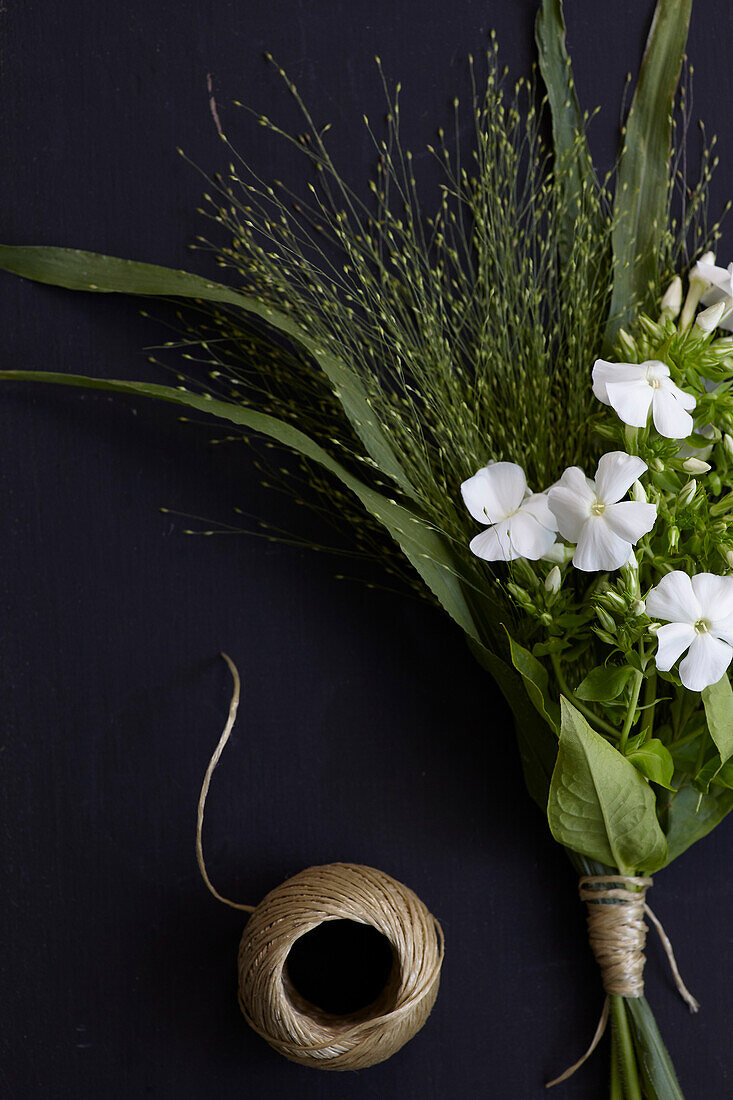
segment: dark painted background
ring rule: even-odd
[[[186,537],[186,521],[159,513],[160,505],[227,523],[236,507],[313,532],[286,501],[266,495],[242,447],[211,444],[211,429],[181,424],[168,408],[86,394],[5,386],[0,393],[0,673],[2,677],[3,1017],[2,1095],[12,1098],[262,1097],[335,1098],[541,1097],[543,1080],[580,1055],[594,1030],[602,1000],[570,869],[523,789],[506,710],[448,622],[426,606],[334,578],[343,563],[248,536]],[[293,106],[261,55],[269,48],[291,72],[319,122],[333,122],[333,147],[352,180],[364,181],[373,159],[359,119],[384,110],[373,55],[405,83],[404,130],[408,144],[421,151],[466,83],[465,59],[497,28],[505,58],[519,74],[530,64],[533,0],[453,0],[449,3],[127,0],[123,4],[37,1],[0,10],[0,229],[4,242],[70,244],[171,265],[205,265],[186,251],[202,224],[195,212],[203,182],[175,153],[178,144],[207,171],[226,163],[209,114],[204,78],[211,72],[223,122],[234,143],[264,175],[304,181],[304,164],[229,104],[235,97],[294,126]],[[241,721],[212,787],[206,839],[211,873],[223,892],[250,901],[307,864],[343,859],[375,864],[410,884],[445,924],[447,951],[442,990],[428,1027],[391,1062],[356,1075],[328,1075],[295,1067],[277,1056],[243,1024],[235,1001],[235,956],[242,920],[209,897],[199,879],[193,852],[194,811],[201,777],[226,715],[230,683],[217,654],[224,647],[239,662],[246,687]],[[731,822],[659,877],[652,901],[675,945],[683,975],[704,1006],[692,1019],[674,993],[657,941],[651,937],[647,989],[689,1097],[717,1100],[730,1095]],[[143,348],[160,341],[162,329],[129,301],[76,296],[1,277],[3,364],[154,379]],[[611,164],[625,73],[638,65],[652,3],[568,3],[577,81],[585,106],[605,105],[591,132],[601,166]],[[690,47],[697,107],[722,139],[715,202],[733,192],[728,51],[733,12],[722,0],[696,0]],[[604,1094],[606,1050],[556,1095],[590,1098]],[[418,173],[430,178],[429,158],[417,156]]]

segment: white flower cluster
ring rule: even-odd
[[[486,561],[511,561],[518,558],[563,562],[572,557],[573,566],[584,572],[617,570],[628,562],[634,545],[655,527],[657,506],[648,502],[638,480],[648,469],[641,457],[615,450],[600,457],[594,480],[578,467],[567,468],[557,482],[541,493],[529,490],[524,469],[512,462],[491,462],[461,484],[461,493],[469,513],[487,527],[470,541],[471,552]],[[701,573],[691,577],[678,570],[666,574],[646,597],[647,614],[668,622],[657,629],[656,667],[665,672],[687,651],[678,668],[683,685],[698,691],[722,678],[733,658],[733,577]],[[668,364],[656,359],[638,363],[615,363],[598,359],[592,370],[593,391],[598,400],[611,407],[626,426],[645,429],[650,421],[660,436],[677,441],[692,454],[698,453],[683,442],[696,430],[692,415],[697,399],[674,384]],[[681,327],[691,323],[699,303],[707,308],[696,317],[704,333],[720,326],[733,331],[733,263],[727,269],[715,266],[715,257],[708,252],[690,273],[690,290],[682,312]],[[681,282],[676,279],[661,306],[677,315],[681,306]],[[700,426],[697,434],[705,434],[707,425]],[[625,499],[634,485],[633,499]]]
[[[564,557],[561,547],[557,547],[557,534],[576,546],[571,560],[577,568],[585,571],[614,570],[627,563],[634,543],[653,528],[656,518],[656,506],[648,503],[623,500],[632,485],[648,467],[639,457],[616,451],[603,455],[598,464],[595,481],[588,478],[579,467],[568,467],[556,484],[544,493],[533,493],[528,489],[524,472],[517,464],[506,462],[491,463],[462,483],[461,490],[465,504],[474,519],[491,525],[471,541],[470,547],[474,554],[486,560],[513,560],[517,558],[559,560]]]

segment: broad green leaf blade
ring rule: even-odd
[[[348,471],[309,437],[297,429],[271,416],[237,405],[171,387],[145,383],[110,380],[46,372],[2,371],[0,380],[39,381],[157,399],[199,411],[269,437],[319,464],[337,478],[356,495],[363,505],[388,531],[438,601],[470,638],[479,640],[479,632],[467,603],[451,556],[443,540],[437,532],[411,511],[367,486]]]
[[[547,671],[542,663],[510,636],[507,631],[512,663],[523,679],[527,695],[537,711],[557,735],[559,728],[560,717],[558,705],[552,700],[549,690],[549,679]]]
[[[717,780],[723,766],[719,753],[715,752],[712,756],[697,773],[693,779],[694,786],[699,790],[707,794],[712,783]]]
[[[561,727],[559,753],[552,779],[547,811],[551,831],[556,840],[575,851],[613,867],[626,874],[654,871],[665,864],[667,845],[656,816],[654,795],[648,784],[628,760],[590,727],[578,710],[563,697],[561,701]]]
[[[513,713],[519,753],[528,792],[544,814],[546,809],[551,778],[557,753],[557,737],[529,700],[525,684],[520,675],[498,656],[480,644],[470,641],[471,650],[479,662],[491,675],[500,689]]]
[[[672,781],[674,770],[674,762],[672,756],[661,740],[654,738],[649,738],[644,744],[627,753],[626,757],[641,774],[651,781],[673,791]]]
[[[592,201],[600,214],[592,161],[585,134],[583,119],[576,94],[571,65],[565,42],[566,33],[562,0],[543,0],[535,21],[535,34],[540,70],[547,92],[552,121],[556,176],[563,181],[567,192],[568,211],[563,229],[562,251],[566,256],[570,249],[574,231],[574,214],[584,200]]]
[[[633,310],[651,308],[657,287],[659,251],[666,220],[670,163],[671,122],[675,93],[680,74],[690,18],[692,0],[658,0],[635,93],[626,125],[624,142],[617,176],[613,238],[613,292],[605,336],[607,348],[612,348],[620,328],[627,326]]]
[[[727,672],[719,682],[706,688],[702,691],[702,698],[709,732],[714,743],[719,752],[722,765],[733,756],[733,692]]]
[[[692,845],[712,831],[733,808],[733,790],[722,788],[713,788],[709,794],[702,794],[687,786],[671,798],[668,814],[667,842],[668,846],[668,863],[675,859]]]
[[[583,701],[600,702],[612,701],[621,695],[632,673],[632,669],[627,666],[619,667],[601,665],[591,670],[575,691],[576,696]]]
[[[214,302],[236,307],[266,323],[299,346],[315,360],[326,375],[349,420],[369,455],[383,473],[392,478],[408,496],[414,497],[414,492],[386,435],[377,421],[361,381],[344,362],[318,345],[292,318],[243,293],[188,272],[74,249],[40,246],[0,246],[0,269],[39,282],[75,290],[145,296],[176,297]]]

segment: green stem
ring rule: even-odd
[[[604,719],[598,716],[576,696],[569,687],[562,671],[560,659],[557,654],[551,654],[551,659],[558,684],[562,693],[583,715],[595,729],[601,730],[616,739],[618,735],[618,730]]]
[[[642,684],[644,679],[643,675],[639,670],[634,670],[634,677],[629,704],[620,737],[618,748],[623,754],[634,719]]]
[[[649,707],[644,711],[644,715],[642,721],[642,731],[646,734],[645,740],[650,736],[653,730],[654,720],[654,714],[656,702],[657,674],[654,670],[646,679],[644,698],[644,705]]]
[[[621,1074],[627,1100],[642,1100],[642,1096],[637,1069],[635,1052],[623,997],[616,995],[610,995],[611,1014],[614,1024],[620,1058]]]
[[[612,1018],[611,1025],[611,1048],[610,1077],[609,1100],[624,1100],[623,1090],[620,1073],[618,1043],[615,1023]]]
[[[695,776],[699,772],[702,767],[708,745],[708,739],[704,730],[700,734],[700,744],[698,750],[694,772]]]

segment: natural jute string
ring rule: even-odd
[[[699,1005],[682,981],[670,942],[659,921],[646,902],[646,892],[654,884],[651,877],[609,875],[603,876],[581,876],[579,883],[580,898],[586,903],[589,941],[600,968],[606,997],[600,1021],[590,1046],[581,1059],[557,1078],[547,1084],[548,1088],[569,1078],[592,1054],[604,1033],[609,1018],[609,994],[630,998],[642,997],[644,992],[643,972],[646,959],[644,952],[648,928],[643,917],[648,916],[658,931],[678,990],[692,1012],[698,1012]]]
[[[240,1007],[249,1025],[283,1056],[302,1065],[337,1070],[352,1070],[374,1065],[395,1053],[423,1026],[437,997],[444,948],[442,928],[418,897],[403,884],[374,868],[342,862],[305,869],[269,893],[256,907],[237,903],[223,897],[212,885],[205,866],[202,843],[205,804],[213,772],[232,732],[239,702],[240,682],[236,667],[226,653],[222,655],[232,673],[234,688],[226,725],[206,770],[198,805],[196,839],[198,865],[207,888],[219,902],[252,914],[241,938],[238,961]],[[393,961],[390,979],[376,1001],[359,1011],[342,1017],[327,1013],[302,998],[288,979],[287,958],[296,940],[325,921],[345,919],[372,926],[385,936],[392,947]]]

